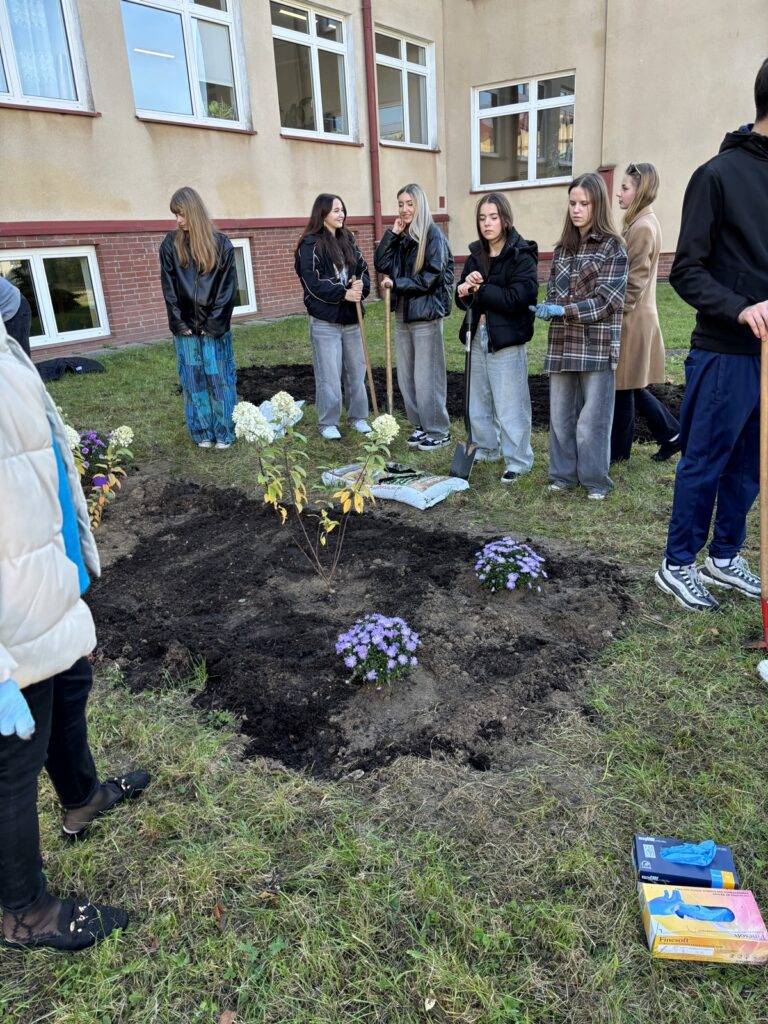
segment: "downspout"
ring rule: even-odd
[[[376,91],[376,71],[371,0],[361,0],[363,25],[366,91],[369,132],[371,185],[374,226],[374,245],[378,244],[383,233],[383,225],[381,203],[381,188]]]

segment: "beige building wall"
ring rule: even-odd
[[[663,229],[665,251],[674,250],[679,229],[681,205],[685,188],[693,170],[716,153],[725,134],[754,119],[753,83],[758,69],[768,53],[768,6],[764,0],[740,0],[732,4],[684,0],[645,0],[641,3],[609,0],[605,119],[603,162],[617,165],[617,183],[629,161],[652,162],[660,172],[661,188],[655,207]],[[617,217],[622,216],[614,202]]]

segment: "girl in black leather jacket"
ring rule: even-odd
[[[504,484],[513,483],[532,467],[531,416],[526,344],[533,335],[533,316],[528,308],[537,299],[537,245],[522,238],[513,226],[512,210],[505,196],[492,192],[479,200],[476,209],[478,241],[472,243],[456,292],[457,306],[471,310],[471,376],[469,412],[473,438],[478,445],[476,459],[494,461],[503,457],[506,466],[500,481]],[[459,333],[466,343],[467,318]]]
[[[381,286],[393,288],[396,318],[397,381],[404,401],[406,416],[414,429],[406,442],[410,447],[429,451],[449,444],[449,420],[446,406],[447,379],[443,339],[443,319],[450,314],[453,289],[454,263],[446,238],[433,222],[425,194],[419,185],[409,183],[398,192],[398,215],[391,230],[386,231],[376,251],[374,261],[376,269],[382,275]]]
[[[232,413],[236,400],[236,374],[230,325],[237,287],[234,247],[226,236],[215,230],[199,194],[189,186],[175,191],[170,203],[171,212],[176,216],[178,230],[167,234],[160,246],[161,281],[177,357],[177,366],[184,397],[185,417],[191,437],[199,447],[225,449],[230,447],[235,438]]]
[[[370,292],[370,282],[367,264],[356,245],[354,236],[345,226],[347,212],[343,201],[336,195],[324,193],[317,196],[308,222],[295,249],[295,269],[304,290],[304,302],[309,314],[309,328],[315,378],[318,425],[321,435],[328,440],[340,439],[339,424],[343,401],[348,422],[358,433],[367,434],[371,429],[367,421],[369,408],[365,385],[366,366],[356,307]]]

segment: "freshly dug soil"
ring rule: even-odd
[[[313,367],[309,364],[283,364],[275,366],[254,366],[238,369],[238,391],[241,398],[256,404],[268,399],[279,390],[285,390],[295,398],[313,402],[315,393]],[[549,429],[549,382],[547,374],[529,376],[533,426],[542,429]],[[453,418],[463,417],[464,387],[463,373],[448,372],[448,413]],[[684,391],[684,385],[664,384],[649,387],[677,418]],[[380,409],[385,410],[386,394],[386,381],[384,368],[374,367],[373,372],[375,388]],[[634,439],[639,442],[652,442],[653,438],[644,419],[636,417]],[[395,406],[402,410],[402,400],[395,376],[394,385]]]
[[[334,777],[387,764],[401,754],[451,757],[480,769],[512,767],[523,743],[541,735],[558,709],[581,708],[585,676],[592,659],[621,626],[630,604],[619,569],[594,558],[565,557],[552,545],[537,545],[550,575],[541,592],[489,594],[473,576],[473,555],[488,538],[445,531],[425,512],[423,525],[410,510],[382,509],[351,519],[334,589],[329,593],[293,542],[290,527],[280,527],[274,513],[236,491],[176,482],[158,493],[157,481],[143,481],[137,474],[112,508],[106,537],[100,537],[109,567],[89,591],[99,636],[99,657],[119,662],[131,687],[142,690],[189,678],[194,659],[206,659],[207,685],[197,700],[203,708],[235,711],[251,741],[248,752],[274,758],[291,767]],[[335,647],[336,637],[367,611],[401,616],[422,636],[418,668],[391,686],[352,685]]]

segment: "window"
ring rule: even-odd
[[[432,45],[376,30],[375,36],[379,137],[382,142],[402,143],[407,145],[430,147],[436,144],[432,127],[435,122],[435,98]]]
[[[472,178],[474,189],[570,181],[572,177],[575,74],[570,73],[516,83],[476,88],[473,92]]]
[[[90,109],[90,92],[74,0],[0,0],[0,102],[36,106],[44,105],[64,109]]]
[[[121,9],[135,103],[137,114],[166,120],[250,128],[250,117],[246,110],[247,94],[243,70],[244,65],[238,42],[240,38],[238,0],[121,0]]]
[[[351,139],[353,134],[351,90],[354,83],[350,81],[352,68],[345,19],[311,9],[271,1],[272,28],[281,126],[292,134]]]
[[[255,312],[257,308],[254,285],[250,243],[248,239],[231,239],[234,248],[237,277],[237,291],[233,315],[240,315]]]
[[[90,247],[30,250],[0,251],[0,274],[17,287],[27,299],[32,311],[31,346],[77,341],[105,336],[110,333],[99,275],[95,249]]]

